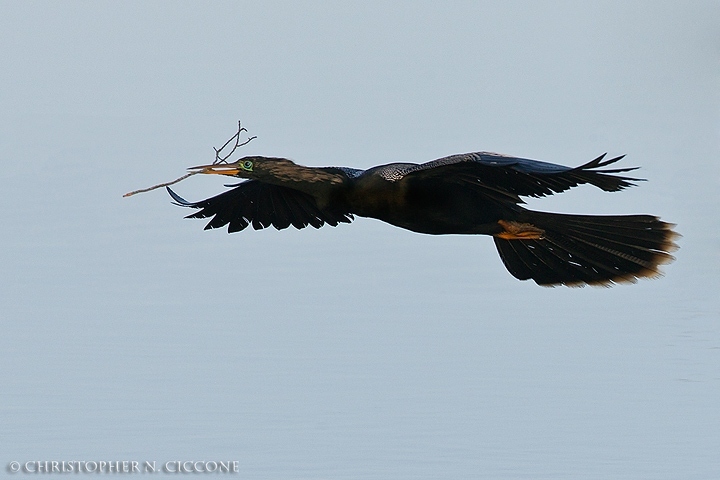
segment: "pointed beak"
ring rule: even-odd
[[[218,174],[222,175],[235,176],[241,171],[236,164],[217,164],[213,165],[204,165],[192,167],[188,168],[188,170],[195,173],[208,174]]]

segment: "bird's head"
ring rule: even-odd
[[[192,172],[206,174],[217,174],[252,179],[262,178],[264,175],[284,166],[294,166],[295,164],[289,160],[283,158],[279,158],[256,156],[246,156],[232,163],[221,163],[209,165],[204,165],[188,168]]]

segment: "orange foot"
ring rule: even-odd
[[[512,221],[499,220],[498,224],[503,227],[504,231],[493,236],[507,240],[538,240],[543,238],[545,231],[531,224]]]

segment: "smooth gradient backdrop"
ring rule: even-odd
[[[717,1],[287,2],[64,2],[0,1],[0,467],[39,461],[238,461],[237,478],[456,479],[707,479],[720,477],[720,59],[720,5]],[[638,175],[650,180],[631,190],[610,195],[588,186],[528,204],[539,210],[600,214],[651,213],[678,224],[681,248],[662,279],[611,288],[547,289],[509,276],[488,237],[422,236],[365,218],[336,228],[203,233],[203,221],[181,219],[190,211],[173,206],[163,190],[122,199],[125,192],[179,177],[187,167],[212,161],[215,148],[234,133],[238,119],[257,138],[240,153],[285,156],[302,164],[365,167],[391,162],[423,162],[454,153],[487,150],[571,165],[584,163],[604,152],[628,155],[621,165],[642,167]],[[224,179],[195,177],[177,185],[178,194],[195,201],[223,190]]]

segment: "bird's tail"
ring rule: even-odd
[[[679,235],[672,230],[675,225],[661,221],[658,217],[647,215],[603,216],[557,214],[523,210],[520,221],[512,220],[498,222],[504,231],[494,236],[496,246],[504,264],[511,274],[520,280],[532,279],[539,285],[550,286],[561,285],[574,286],[595,285],[610,286],[615,283],[635,283],[639,277],[660,277],[659,265],[672,262],[675,258],[669,253],[679,247],[673,242]]]

